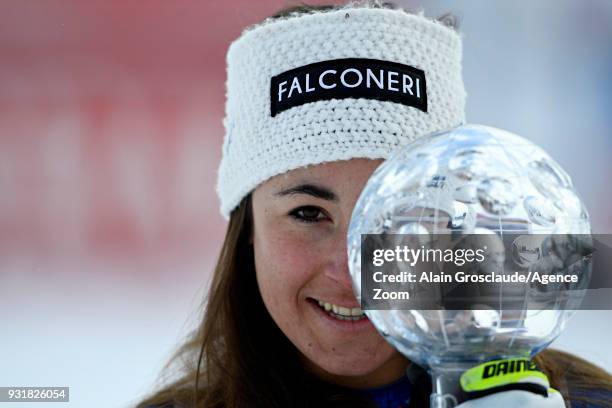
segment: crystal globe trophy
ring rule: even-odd
[[[353,212],[348,233],[348,260],[354,291],[365,313],[380,333],[398,350],[413,362],[427,369],[432,378],[431,406],[440,408],[458,405],[459,375],[474,365],[498,358],[531,358],[550,344],[560,333],[582,299],[580,295],[568,298],[561,296],[557,285],[542,289],[542,285],[526,283],[518,286],[516,292],[492,292],[501,302],[459,308],[392,308],[378,309],[364,305],[362,297],[362,234],[394,235],[407,234],[429,240],[434,236],[479,236],[489,252],[482,268],[503,268],[504,264],[527,270],[535,265],[542,268],[547,260],[544,255],[552,248],[561,248],[573,234],[591,236],[589,216],[568,175],[546,152],[528,140],[506,131],[479,125],[465,125],[450,130],[429,135],[399,149],[377,168],[364,188]],[[574,288],[583,288],[590,271],[588,262],[578,264],[582,279]],[[507,310],[502,305],[503,297],[518,297],[520,306]],[[512,236],[510,245],[503,239]]]

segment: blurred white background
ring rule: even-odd
[[[226,48],[244,27],[292,3],[287,1],[152,1],[146,2],[49,0],[44,2],[7,0],[0,5],[0,294],[0,386],[71,386],[71,402],[54,406],[88,407],[126,407],[150,390],[160,369],[184,335],[197,324],[200,304],[226,227],[220,215],[214,185],[221,148]],[[432,18],[450,11],[458,15],[464,39],[464,77],[468,94],[468,121],[504,128],[531,139],[546,149],[571,175],[590,212],[595,233],[612,233],[611,199],[612,145],[612,2],[605,0],[572,1],[560,0],[475,2],[399,1],[411,10],[422,8]],[[612,359],[608,346],[612,331],[611,311],[579,312],[553,346],[573,352],[612,371]],[[23,408],[29,404],[1,404]]]

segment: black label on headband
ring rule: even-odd
[[[419,109],[427,113],[427,100],[425,75],[424,71],[407,65],[393,62],[370,59],[349,58],[318,62],[284,72],[271,78],[271,116],[296,106],[312,102],[323,100],[353,98],[363,98],[394,102]]]

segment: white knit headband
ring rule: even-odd
[[[261,183],[278,174],[307,165],[354,158],[386,158],[397,147],[432,132],[447,129],[464,123],[465,92],[461,75],[461,38],[455,31],[437,22],[399,10],[363,7],[351,7],[266,21],[246,31],[230,46],[227,57],[227,93],[224,143],[217,184],[221,205],[221,213],[226,219],[243,198]]]

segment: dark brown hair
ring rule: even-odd
[[[200,325],[177,351],[164,370],[165,376],[177,378],[137,405],[141,408],[153,406],[158,407],[212,408],[223,407],[375,407],[374,403],[361,393],[325,383],[310,374],[301,366],[298,351],[276,325],[266,309],[257,286],[252,246],[250,240],[252,229],[252,208],[249,194],[232,213],[223,245],[215,269],[208,295],[203,306],[204,314]],[[549,378],[552,386],[560,391],[566,400],[566,406],[571,407],[570,400],[588,402],[602,406],[610,406],[605,394],[599,399],[593,395],[592,390],[611,391],[611,376],[600,368],[568,353],[548,349],[534,358],[536,362]],[[411,399],[411,407],[428,406],[431,384],[426,376],[415,385]],[[311,6],[303,4],[277,12],[272,18],[280,18],[296,13],[307,13],[317,10],[335,9],[337,5]],[[457,22],[451,15],[440,17],[445,24],[455,27]],[[376,3],[376,7],[396,8],[391,2]]]

